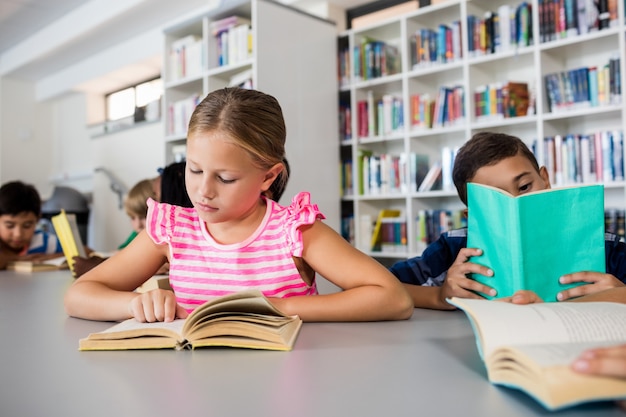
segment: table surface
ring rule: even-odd
[[[402,416],[458,416],[624,415],[609,402],[590,404],[550,413],[522,392],[489,384],[469,322],[461,311],[434,311],[417,309],[409,321],[365,323],[305,323],[292,351],[282,352],[224,348],[210,348],[191,351],[162,350],[78,352],[78,340],[90,333],[110,327],[111,323],[95,322],[68,317],[63,310],[63,294],[73,280],[68,271],[41,272],[30,274],[1,271],[0,276],[0,368],[4,381],[0,390],[0,416],[177,416],[182,415],[225,416]]]

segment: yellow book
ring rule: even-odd
[[[99,333],[93,333],[79,341],[79,350],[119,350],[142,349],[191,349],[214,346],[287,351],[292,349],[303,321],[297,316],[286,315],[277,309],[257,290],[248,290],[209,300],[197,308],[185,319],[179,319],[169,322],[140,323],[134,319],[129,319]]]
[[[371,242],[371,251],[381,251],[382,235],[382,229],[383,219],[391,217],[397,217],[401,215],[401,210],[384,209],[379,212],[374,228],[372,235]]]
[[[75,256],[86,257],[86,252],[82,240],[81,241],[75,214],[66,214],[65,210],[61,210],[61,213],[51,218],[53,226],[62,247],[65,258],[70,269],[73,275],[75,274],[74,269],[74,263],[73,259]]]

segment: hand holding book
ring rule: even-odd
[[[604,219],[604,194],[602,185],[588,185],[544,190],[515,197],[500,189],[470,182],[467,187],[468,191],[468,247],[483,249],[483,255],[473,258],[474,262],[490,268],[494,273],[492,278],[472,273],[472,278],[497,290],[497,297],[508,297],[518,290],[525,289],[535,291],[544,301],[556,301],[558,292],[586,283],[581,281],[565,283],[558,281],[562,276],[583,271],[605,273]],[[488,294],[485,298],[494,298]]]

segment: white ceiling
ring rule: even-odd
[[[5,0],[0,0],[0,71],[0,77],[3,73],[16,78],[35,82],[129,38],[159,26],[171,16],[179,14],[181,10],[187,11],[202,7],[213,1],[230,1],[225,0]],[[161,59],[158,55],[123,69],[82,85],[81,89],[101,93],[124,87],[132,79],[136,82],[159,74]],[[368,3],[373,0],[329,0],[330,4],[345,9]],[[297,7],[306,6],[323,0],[279,0]],[[95,12],[90,14],[89,10],[103,10],[116,9],[109,17]],[[82,25],[70,24],[64,25],[65,22],[77,22],[76,16],[90,16],[79,20]],[[47,33],[54,33],[58,40],[48,39]]]

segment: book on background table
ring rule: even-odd
[[[521,390],[527,393],[550,411],[589,402],[626,399],[626,379],[582,374],[573,371],[569,365],[584,351],[591,348],[626,344],[626,304],[607,302],[558,302],[521,305],[481,299],[464,299],[453,297],[449,302],[465,312],[472,325],[479,353],[486,367],[488,379],[491,383]]]
[[[67,213],[62,209],[58,215],[52,216],[51,220],[57,236],[61,245],[66,261],[73,275],[75,276],[74,263],[74,256],[87,257],[86,251],[83,243],[81,239],[75,214],[71,213]]]
[[[483,249],[483,255],[472,257],[471,262],[486,266],[493,270],[494,275],[490,277],[471,273],[471,278],[496,289],[498,298],[509,296],[522,289],[535,291],[544,301],[556,301],[557,292],[586,283],[559,284],[561,275],[583,271],[605,272],[604,187],[598,184],[549,189],[514,197],[506,191],[493,187],[468,182],[468,234],[467,247]]]
[[[56,270],[67,269],[68,267],[65,257],[62,255],[56,258],[43,260],[22,260],[10,261],[7,266],[7,270],[12,270],[18,272],[23,272],[27,273]]]
[[[128,319],[101,332],[93,333],[79,341],[79,350],[119,350],[142,349],[193,349],[201,347],[229,347],[287,351],[292,349],[302,324],[301,319],[297,316],[285,315],[277,309],[257,290],[248,290],[213,299],[196,308],[186,319],[177,319],[171,322],[142,323],[134,319]]]

